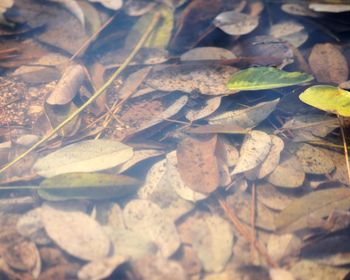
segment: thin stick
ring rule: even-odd
[[[232,210],[232,209],[228,207],[228,206],[224,200],[218,192],[215,193],[220,205],[226,214],[237,230],[239,234],[241,234],[248,242],[252,243],[259,254],[263,256],[268,264],[269,265],[274,268],[279,268],[278,264],[271,258],[263,247],[257,242],[252,242],[251,237],[251,235],[248,229],[240,222],[238,218]]]
[[[0,169],[0,173],[5,171],[38,147],[49,139],[57,132],[70,122],[88,106],[95,101],[96,98],[102,94],[128,65],[146,41],[151,33],[158,22],[160,18],[160,13],[155,13],[147,29],[133,50],[123,63],[113,74],[105,84],[97,91],[80,107],[73,113],[68,117],[54,129],[50,132],[47,135],[32,146],[26,151]]]
[[[251,242],[252,240],[251,247],[251,257],[252,263],[254,263],[255,257],[255,253],[256,251],[254,245],[256,242],[256,230],[255,225],[256,207],[256,187],[254,183],[253,183],[252,187],[251,204],[251,215],[250,219],[251,227]]]
[[[339,122],[341,134],[343,145],[345,158],[347,170],[348,176],[349,184],[350,186],[350,167],[349,162],[348,151],[346,141],[345,135],[342,122],[341,119],[341,118],[337,113],[337,117]]]

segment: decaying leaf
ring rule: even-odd
[[[300,238],[293,234],[284,234],[282,235],[271,235],[268,241],[267,248],[267,250],[270,256],[275,260],[280,262],[282,259],[291,257],[295,257],[299,256],[300,251],[302,244],[302,242]]]
[[[231,174],[232,175],[248,171],[256,167],[264,161],[268,154],[270,150],[271,146],[271,137],[266,133],[262,131],[254,130],[248,134],[241,147],[240,152],[240,157],[234,169]]]
[[[267,156],[261,165],[257,166],[256,168],[246,172],[245,174],[246,178],[250,179],[251,180],[259,179],[263,178],[269,174],[276,168],[279,163],[280,158],[280,154],[284,148],[284,143],[282,139],[276,136],[272,135],[271,136],[271,147],[269,152]]]
[[[38,160],[34,166],[34,170],[40,175],[46,177],[50,177],[61,174],[75,172],[86,172],[97,171],[111,168],[129,160],[133,154],[133,149],[130,147],[117,141],[102,139],[98,140],[88,140],[73,144],[60,149]]]
[[[309,9],[310,9],[317,12],[340,13],[343,12],[349,12],[350,10],[350,6],[349,4],[327,3],[310,3],[309,5]],[[343,2],[346,3],[346,1]]]
[[[118,10],[122,7],[123,3],[123,1],[121,0],[87,0],[90,2],[95,2],[100,3],[107,8],[114,10]]]
[[[217,146],[217,151],[216,153],[219,158],[229,166],[227,167],[232,167],[236,165],[239,158],[239,153],[237,149],[232,144],[229,140],[223,137],[219,137],[218,139]]]
[[[278,23],[272,26],[270,30],[270,35],[271,35],[277,38],[282,38],[280,39],[285,40],[294,45],[295,47],[299,47],[308,39],[308,35],[306,31],[304,30],[304,26],[295,21],[286,21]]]
[[[141,232],[155,242],[159,247],[162,256],[169,257],[177,250],[180,245],[179,237],[175,226],[172,220],[166,216],[160,207],[150,201],[137,199],[129,202],[125,207],[123,211],[124,219],[127,228],[136,232]]]
[[[223,60],[236,58],[236,57],[233,52],[227,49],[215,47],[198,47],[190,50],[181,55],[180,59],[183,61],[191,61],[206,60],[210,61],[211,60]]]
[[[316,44],[313,48],[309,57],[309,63],[312,70],[318,82],[331,83],[339,84],[347,80],[349,73],[347,60],[336,45],[329,43],[323,44]]]
[[[177,159],[179,172],[186,185],[195,191],[203,193],[212,193],[219,185],[219,172],[217,159],[215,154],[217,138],[215,135],[201,139],[197,139],[190,137],[186,137],[178,144],[177,151]]]
[[[335,166],[331,158],[329,157],[319,149],[308,144],[302,144],[297,151],[296,155],[298,159],[301,164],[302,168],[305,173],[318,174],[328,174],[334,170]]]
[[[221,101],[222,97],[218,96],[219,97],[214,97],[206,100],[204,105],[197,109],[197,108],[190,109],[186,114],[186,118],[190,121],[192,122],[206,117],[210,115],[216,111],[219,107],[221,105]]]
[[[319,226],[320,221],[331,213],[332,210],[337,209],[348,209],[350,204],[350,190],[347,188],[338,188],[334,189],[328,189],[312,192],[292,202],[276,216],[276,229],[279,231],[290,232],[305,228],[312,227],[314,225]]]
[[[95,260],[106,257],[110,251],[110,241],[103,231],[101,226],[93,219],[83,212],[64,210],[64,207],[58,207],[53,205],[45,204],[42,206],[41,215],[43,224],[48,235],[60,248],[72,255],[80,259],[87,260]]]
[[[230,112],[226,112],[212,117],[208,120],[210,124],[227,124],[236,125],[242,128],[252,128],[256,126],[261,122],[267,118],[275,109],[280,99],[275,100],[266,102],[262,102],[254,106],[248,108],[237,110]]]
[[[259,19],[258,17],[232,11],[228,11],[220,14],[214,19],[213,23],[219,28],[225,32],[231,35],[242,35],[247,34],[253,31],[257,27],[259,23]]]
[[[281,162],[275,169],[273,172],[268,175],[267,180],[272,184],[279,187],[288,188],[295,188],[300,187],[303,183],[305,178],[305,174],[298,160],[295,156],[290,156],[290,157]]]
[[[224,86],[228,81],[231,75],[237,71],[236,68],[228,66],[217,66],[195,65],[188,65],[165,66],[160,66],[153,70],[146,81],[146,85],[155,89],[166,91],[173,91],[177,90],[189,93],[196,91],[206,95],[222,95],[235,93],[233,91],[228,89]]]

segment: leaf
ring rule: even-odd
[[[38,195],[42,198],[46,200],[56,201],[74,199],[89,199],[96,200],[122,197],[136,191],[136,187],[141,184],[141,182],[133,178],[123,175],[118,175],[102,173],[69,173],[59,175],[43,180],[40,184],[41,189],[38,190]]]
[[[216,190],[219,185],[220,177],[217,159],[215,154],[217,138],[215,134],[214,136],[198,139],[190,137],[186,137],[178,144],[177,151],[178,170],[185,184],[193,190],[202,193],[210,193]]]
[[[207,99],[204,104],[201,105],[200,108],[190,108],[186,114],[186,118],[191,122],[204,118],[212,114],[213,113],[220,107],[222,98],[221,96],[217,96],[219,97],[215,97]]]
[[[61,174],[75,172],[90,172],[102,170],[114,167],[130,159],[133,155],[133,150],[132,148],[117,141],[102,139],[98,140],[88,140],[73,144],[60,149],[38,160],[33,167],[35,172],[41,176],[50,177]]]
[[[85,26],[85,21],[84,14],[81,8],[77,2],[76,1],[68,0],[49,0],[52,2],[56,2],[62,5],[69,11],[78,19],[82,26]]]
[[[318,3],[311,3],[310,5],[309,3],[309,8],[314,11],[319,12],[335,13],[348,12],[350,11],[350,5],[348,4],[336,4]]]
[[[180,60],[183,61],[187,61],[214,60],[225,60],[232,59],[236,58],[236,57],[233,52],[227,49],[215,47],[198,47],[190,50],[181,55]]]
[[[122,7],[123,3],[123,1],[121,0],[87,0],[90,2],[100,3],[107,8],[114,10],[118,10]]]
[[[334,113],[342,116],[349,117],[350,115],[350,92],[336,87],[325,85],[318,85],[307,88],[304,92],[299,95],[300,100],[305,103],[309,105],[325,111]]]
[[[331,83],[339,84],[346,81],[349,75],[349,72],[347,60],[336,45],[328,43],[323,44],[317,44],[313,47],[310,55],[308,60],[311,68],[318,82]]]
[[[328,174],[332,172],[335,168],[335,166],[331,158],[326,155],[322,150],[312,146],[308,144],[302,144],[297,151],[296,155],[305,173],[314,174]]]
[[[67,104],[72,101],[78,92],[80,87],[85,79],[85,73],[84,69],[81,65],[77,64],[76,65],[72,65],[66,68],[61,78],[53,91],[49,96],[46,101],[49,105],[63,105]]]
[[[210,124],[218,124],[225,125],[223,124],[235,125],[242,128],[252,128],[256,126],[261,122],[267,118],[275,109],[280,99],[279,98],[274,100],[260,103],[254,106],[245,109],[235,110],[231,112],[225,112],[212,117],[208,120]]]
[[[43,204],[41,212],[42,220],[46,231],[50,238],[62,249],[71,255],[83,260],[95,260],[108,256],[110,249],[110,241],[103,231],[101,226],[92,218],[83,212],[75,211],[63,210],[64,204],[60,206],[56,206],[47,204]]]
[[[288,72],[272,67],[256,67],[239,71],[232,76],[227,84],[227,88],[231,90],[260,90],[277,88],[295,85],[311,81],[313,77],[305,73],[297,72]]]
[[[219,28],[226,33],[232,35],[242,35],[247,34],[251,32],[258,26],[259,22],[259,18],[256,16],[252,16],[247,14],[239,13],[235,11],[228,11],[219,14],[213,21],[214,25]]]
[[[173,10],[163,5],[159,8],[160,15],[161,13],[162,20],[152,32],[145,44],[144,47],[151,48],[166,48],[169,42],[174,22]],[[134,46],[139,39],[139,38],[144,32],[150,21],[154,15],[154,11],[149,13],[147,13],[140,18],[133,27],[125,41],[125,46],[128,47]]]
[[[303,183],[305,178],[305,174],[300,165],[300,163],[295,156],[291,156],[278,165],[273,172],[268,175],[267,180],[272,184],[279,187],[288,188],[295,188],[300,187]]]
[[[225,85],[228,81],[231,75],[237,71],[235,67],[225,66],[192,65],[191,65],[185,65],[161,66],[156,67],[146,81],[146,86],[163,91],[173,91],[177,90],[189,93],[196,92],[207,95],[222,95],[235,93],[232,91],[227,89]]]
[[[350,190],[347,188],[337,188],[333,189],[328,189],[312,192],[292,202],[276,216],[275,225],[276,223],[276,230],[286,232],[296,231],[300,229],[307,228],[315,221],[320,221],[331,213],[334,209],[343,210],[350,208]]]
[[[142,232],[144,236],[148,237],[159,246],[160,252],[163,257],[169,257],[174,254],[180,245],[180,241],[174,222],[167,216],[164,213],[160,207],[150,201],[137,199],[129,202],[125,207],[123,211],[124,219],[126,227],[131,230],[137,232]]]
[[[304,26],[301,24],[295,21],[284,21],[277,24],[271,26],[269,34],[277,38],[280,38],[290,43],[296,47],[300,47],[308,38],[308,34],[305,30]]]
[[[232,175],[244,172],[252,169],[256,167],[264,161],[268,154],[270,150],[271,146],[271,137],[266,133],[262,131],[254,130],[248,134],[241,147],[240,152],[240,157],[234,169],[231,174]]]

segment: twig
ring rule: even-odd
[[[347,170],[348,176],[349,184],[350,186],[350,167],[349,162],[348,151],[346,141],[343,125],[341,119],[341,118],[338,113],[337,116],[339,122],[341,134],[343,145],[345,158]]]
[[[120,67],[116,70],[105,84],[97,91],[80,107],[55,128],[44,137],[32,146],[26,151],[0,169],[0,173],[5,171],[38,147],[49,139],[57,132],[70,122],[78,115],[88,106],[95,101],[97,97],[101,95],[112,83],[119,75],[128,65],[146,41],[151,33],[158,22],[160,18],[160,13],[155,13],[147,29],[133,50]]]
[[[234,213],[228,206],[224,200],[218,192],[215,193],[215,194],[220,205],[228,217],[235,227],[239,234],[241,234],[248,242],[252,243],[259,254],[265,258],[267,263],[272,267],[275,268],[279,268],[278,264],[271,258],[263,247],[257,242],[253,242],[251,238],[251,234],[247,228],[240,222],[238,218]]]
[[[255,255],[255,249],[254,245],[256,242],[256,232],[255,223],[256,209],[255,204],[256,206],[256,187],[254,183],[252,185],[251,204],[251,215],[250,219],[251,227],[251,242],[252,240],[251,247],[251,257],[252,263],[254,263]]]

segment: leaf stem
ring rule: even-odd
[[[160,13],[155,13],[148,27],[145,32],[136,45],[133,50],[125,60],[121,66],[116,70],[105,84],[98,90],[80,107],[55,128],[44,137],[36,143],[23,153],[0,169],[0,174],[16,163],[49,139],[57,132],[70,122],[88,106],[109,87],[112,83],[119,75],[129,64],[137,53],[142,47],[158,22],[160,18]]]
[[[347,145],[345,135],[342,120],[338,113],[337,116],[339,122],[341,134],[343,145],[345,158],[347,170],[349,187],[350,185],[350,169],[348,153]]]

